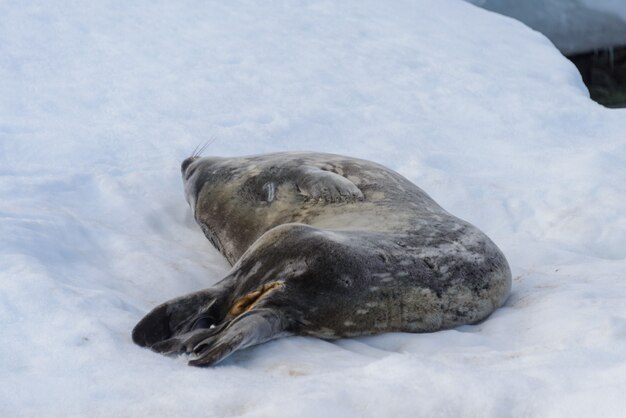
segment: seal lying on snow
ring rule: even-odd
[[[213,287],[172,300],[155,308],[136,325],[132,335],[134,342],[162,353],[192,353],[191,365],[204,366],[215,364],[237,350],[287,335],[304,335],[333,339],[393,331],[428,332],[477,322],[485,318],[504,302],[510,290],[511,274],[505,257],[492,241],[477,228],[445,211],[422,190],[400,175],[373,162],[330,154],[312,153],[279,153],[239,158],[187,158],[182,164],[185,194],[197,221],[208,238],[233,266],[231,272]]]

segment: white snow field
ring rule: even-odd
[[[383,417],[624,416],[626,401],[626,110],[608,110],[591,101],[576,69],[541,35],[516,21],[457,0],[253,2],[59,1],[0,2],[0,401],[1,417],[193,416],[212,417]],[[430,334],[391,334],[330,342],[306,337],[284,338],[236,353],[218,366],[204,369],[186,366],[186,356],[165,357],[133,345],[129,334],[136,322],[156,304],[216,283],[230,268],[195,225],[183,196],[178,164],[200,143],[216,138],[206,154],[229,156],[288,150],[326,151],[374,160],[398,171],[423,188],[446,209],[483,229],[507,255],[514,275],[513,291],[505,306],[481,324]]]

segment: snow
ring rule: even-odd
[[[136,2],[0,2],[0,322],[4,340],[0,348],[0,416],[306,416],[620,416],[626,406],[622,391],[626,384],[626,111],[606,109],[591,101],[577,71],[545,37],[520,23],[460,1],[338,2],[166,2],[141,0]],[[302,337],[285,338],[237,353],[213,369],[188,368],[185,357],[167,358],[133,345],[129,331],[147,311],[162,301],[209,286],[229,271],[227,263],[202,235],[183,197],[179,165],[197,144],[215,137],[206,154],[229,156],[288,150],[310,150],[339,153],[381,162],[411,179],[448,210],[482,228],[507,255],[515,280],[507,305],[481,324],[430,334],[390,334],[332,342]]]
[[[515,18],[546,35],[565,54],[573,54],[590,52],[594,50],[611,48],[626,45],[626,2],[621,0],[472,0],[465,0],[492,11]]]

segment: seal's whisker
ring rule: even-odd
[[[198,144],[194,149],[190,156],[191,157],[200,157],[203,152],[211,145],[215,142],[216,138],[217,137],[210,137],[204,144],[202,143],[198,143]]]
[[[215,137],[211,137],[210,139],[205,142],[205,143],[200,149],[197,153],[197,156],[200,156],[208,147],[214,143],[216,139]]]
[[[200,147],[200,143],[198,143],[194,149],[191,154],[191,157],[193,157],[197,156],[196,153],[199,147]]]

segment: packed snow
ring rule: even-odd
[[[0,325],[0,416],[244,416],[248,417],[409,416],[620,416],[626,408],[626,175],[626,110],[609,110],[591,101],[575,67],[542,35],[516,21],[456,0],[256,2],[112,2],[41,1],[0,2]],[[510,262],[515,279],[506,305],[481,324],[430,334],[396,333],[330,342],[306,337],[285,338],[238,352],[214,368],[187,367],[185,356],[165,357],[134,345],[129,335],[134,324],[157,303],[212,285],[230,269],[195,224],[183,196],[179,164],[199,143],[215,138],[206,155],[231,156],[290,150],[325,151],[378,161],[410,178],[450,212],[477,225],[499,245]]]

